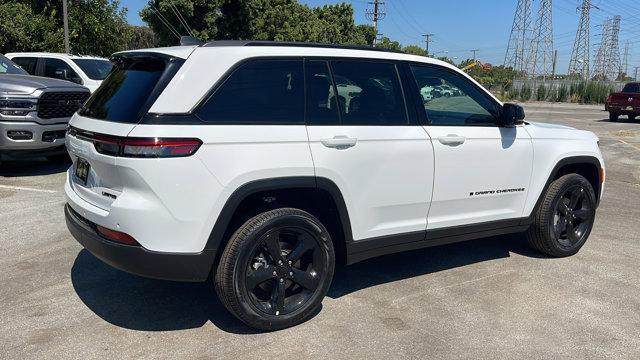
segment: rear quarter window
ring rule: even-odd
[[[113,70],[87,102],[81,111],[81,115],[97,119],[125,123],[137,123],[144,114],[144,109],[166,68],[166,64],[162,59],[148,58],[143,58],[124,61],[116,65]]]
[[[276,124],[304,124],[304,84],[302,59],[263,60],[257,59],[240,65],[215,91],[211,97],[202,105],[197,114],[203,121],[214,123]]]

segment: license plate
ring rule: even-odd
[[[78,158],[76,162],[75,173],[75,175],[78,179],[83,185],[86,185],[90,167],[89,163],[85,160],[81,158]]]

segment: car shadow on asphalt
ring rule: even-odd
[[[74,289],[81,300],[88,308],[105,321],[123,328],[147,331],[164,331],[181,330],[202,327],[209,321],[223,331],[238,334],[252,334],[261,332],[247,327],[229,313],[220,302],[210,280],[202,283],[186,283],[148,279],[120,271],[102,262],[87,251],[81,250],[71,268],[71,278]],[[543,257],[529,248],[523,235],[507,235],[383,256],[338,269],[327,296],[335,299],[365,288],[485,261],[509,257],[511,252],[531,257]]]
[[[0,166],[0,176],[5,177],[22,177],[48,175],[65,172],[71,165],[71,160],[67,158],[67,159],[55,161],[50,161],[44,158],[33,158],[35,159],[15,160],[4,160]]]
[[[612,121],[608,118],[604,118],[599,120],[595,120],[596,122],[600,122],[619,123],[636,123],[636,124],[640,122],[637,118],[633,120],[623,116],[620,116],[616,122]]]

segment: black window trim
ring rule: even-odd
[[[413,88],[418,88],[415,78],[411,70],[411,66],[417,66],[433,68],[450,73],[461,78],[474,88],[479,91],[479,93],[491,103],[495,105],[497,112],[486,109],[495,119],[495,124],[477,124],[473,125],[459,124],[435,124],[429,123],[427,112],[423,105],[419,107],[424,110],[418,110],[418,118],[422,125],[426,126],[443,127],[468,127],[472,128],[483,127],[502,127],[499,124],[499,119],[502,105],[493,98],[487,94],[485,89],[473,82],[467,79],[456,71],[440,65],[434,64],[411,61],[406,61],[408,71],[411,76],[411,81],[414,85]]]
[[[324,61],[328,63],[332,81],[335,87],[334,74],[331,61],[360,61],[390,63],[394,64],[401,88],[401,92],[405,107],[406,125],[358,125],[362,126],[462,126],[460,125],[437,125],[429,124],[423,106],[417,106],[416,102],[417,98],[414,90],[417,86],[410,68],[411,65],[433,67],[452,73],[457,76],[462,76],[455,71],[439,65],[415,61],[381,58],[328,56],[256,56],[245,58],[235,63],[221,75],[200,100],[188,112],[172,114],[152,113],[146,112],[138,124],[159,125],[285,125],[324,126],[342,126],[342,118],[339,125],[308,124],[307,117],[307,93],[306,64],[308,60]],[[204,121],[196,115],[202,106],[228,79],[237,69],[247,63],[262,60],[302,60],[304,75],[304,123],[262,122],[220,122]],[[472,82],[468,82],[500,110],[502,107],[500,103],[486,94],[486,90]],[[493,125],[472,125],[476,127],[500,127]],[[496,118],[500,114],[493,114]],[[411,107],[408,102],[413,103]],[[156,95],[153,100],[157,99]]]

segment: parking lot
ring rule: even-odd
[[[523,235],[502,236],[375,258],[338,271],[320,314],[300,326],[273,333],[260,333],[246,327],[227,313],[217,299],[211,283],[177,283],[140,278],[108,267],[88,253],[68,234],[63,217],[65,163],[52,164],[42,160],[4,163],[0,170],[0,357],[5,358],[291,358],[574,358],[640,358],[640,133],[640,121],[611,123],[600,107],[563,104],[527,104],[527,120],[553,122],[593,131],[599,136],[607,171],[606,189],[590,239],[576,256],[562,259],[549,259],[529,249]]]

